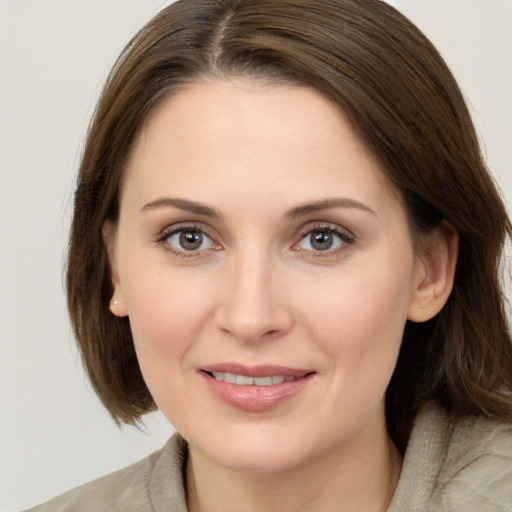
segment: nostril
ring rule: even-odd
[[[293,323],[292,316],[287,306],[270,298],[256,292],[249,297],[233,294],[225,297],[225,301],[221,301],[215,313],[215,325],[222,333],[246,342],[265,340],[269,341],[289,331]]]

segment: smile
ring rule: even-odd
[[[218,381],[222,381],[240,386],[261,386],[261,387],[281,384],[285,382],[292,382],[305,376],[306,374],[298,376],[288,376],[280,375],[270,376],[254,377],[226,372],[210,372],[213,377]]]
[[[223,363],[206,366],[200,369],[199,373],[210,392],[218,400],[231,407],[241,411],[254,412],[260,412],[269,411],[280,405],[285,404],[301,393],[315,381],[316,371],[310,370],[271,365],[259,366],[248,366],[232,363]]]

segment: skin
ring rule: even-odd
[[[430,237],[428,250],[419,254],[414,250],[406,214],[395,191],[341,112],[324,97],[304,87],[221,80],[192,85],[166,99],[147,121],[134,148],[123,184],[118,226],[105,225],[104,234],[109,249],[115,292],[112,313],[129,317],[142,374],[158,406],[190,445],[187,473],[187,500],[191,511],[245,510],[315,511],[386,510],[399,478],[401,458],[387,434],[384,412],[384,394],[395,365],[406,320],[425,321],[441,309],[451,289],[457,237],[446,225]],[[246,365],[269,364],[308,369],[313,375],[304,389],[290,399],[263,412],[249,412],[224,403],[210,392],[199,370],[207,364],[235,361]],[[180,243],[181,233],[204,232],[199,250],[186,250]],[[318,250],[310,231],[333,242],[328,250]],[[344,200],[335,207],[297,208],[335,198]],[[191,211],[176,199],[207,205],[211,211]]]

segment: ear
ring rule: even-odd
[[[119,317],[124,317],[128,315],[119,279],[117,255],[116,256],[115,245],[116,234],[115,229],[111,221],[105,221],[102,227],[102,235],[108,258],[113,289],[113,294],[111,299],[109,308],[112,314]]]
[[[408,310],[408,319],[414,322],[424,322],[434,317],[444,306],[452,290],[454,279],[458,253],[458,234],[450,223],[442,221],[439,226],[422,241],[418,250],[415,281]]]

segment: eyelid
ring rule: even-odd
[[[159,231],[156,238],[156,241],[163,241],[169,237],[177,232],[185,230],[195,230],[205,234],[210,237],[207,231],[201,226],[195,223],[184,222],[180,222],[180,223],[168,225]]]
[[[212,234],[210,229],[199,222],[189,222],[186,221],[168,225],[158,232],[154,240],[157,244],[161,244],[165,250],[182,257],[200,257],[211,251],[217,251],[223,249],[222,245],[217,241],[218,237]],[[318,221],[312,221],[301,227],[295,236],[296,241],[292,245],[292,250],[312,253],[316,256],[329,256],[345,249],[347,245],[352,245],[357,237],[350,230],[335,223]],[[165,242],[171,236],[181,231],[187,230],[199,232],[211,240],[214,245],[213,248],[204,249],[196,251],[190,251],[174,249],[171,245]],[[324,251],[315,251],[297,248],[298,244],[306,237],[314,232],[322,230],[328,232],[333,233],[340,238],[342,242],[341,246],[332,250],[328,249]]]
[[[162,245],[165,250],[181,257],[196,257],[196,258],[204,256],[208,251],[215,250],[219,250],[223,247],[216,241],[214,236],[210,233],[208,229],[198,223],[192,222],[180,222],[180,223],[168,225],[159,232],[155,238],[155,242]],[[215,247],[196,251],[178,250],[166,242],[171,236],[182,231],[196,231],[210,239]]]
[[[356,236],[349,230],[336,224],[328,222],[312,222],[301,228],[297,236],[298,237],[298,241],[294,243],[292,248],[298,251],[302,251],[315,254],[315,256],[326,256],[334,254],[346,248],[346,245],[351,245],[355,242]],[[341,246],[332,250],[318,251],[313,251],[305,249],[298,249],[297,247],[305,238],[313,233],[324,231],[332,233],[339,237],[343,243]]]

